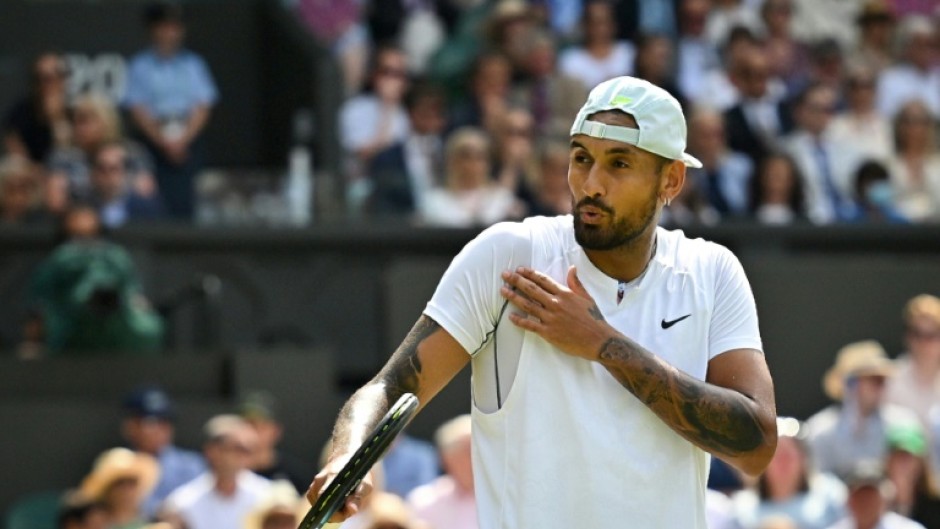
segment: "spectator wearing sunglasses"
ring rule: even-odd
[[[210,470],[175,490],[165,501],[162,517],[190,529],[204,529],[241,528],[265,497],[271,486],[270,481],[249,471],[248,467],[253,451],[257,449],[258,440],[257,433],[247,422],[235,415],[219,415],[210,419],[205,426],[206,440],[204,451]]]

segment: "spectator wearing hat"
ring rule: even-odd
[[[887,453],[886,430],[894,425],[919,424],[916,414],[909,409],[885,402],[885,382],[894,372],[894,365],[878,342],[869,340],[848,344],[837,353],[835,365],[826,372],[823,382],[824,391],[832,400],[840,402],[815,413],[807,422],[807,439],[812,459],[817,470],[823,472],[831,472],[842,478],[848,475],[860,461],[873,460],[882,461]]]
[[[107,512],[102,504],[76,490],[67,492],[63,497],[58,509],[56,529],[109,529]]]
[[[301,521],[304,514],[309,507],[309,503],[302,501],[293,484],[288,481],[278,480],[272,483],[269,490],[253,512],[247,516],[244,529],[296,529]]]
[[[129,109],[132,120],[142,134],[144,141],[154,158],[157,183],[169,214],[178,218],[191,218],[194,208],[194,179],[204,162],[202,134],[218,97],[217,89],[209,69],[202,57],[183,47],[185,31],[181,10],[177,4],[163,1],[148,5],[144,14],[144,21],[151,38],[151,47],[133,57],[128,67],[127,88],[124,104]]]
[[[850,63],[856,66],[861,66],[872,69],[876,74],[891,66],[893,62],[892,46],[896,19],[893,11],[885,0],[868,0],[855,20],[859,30],[859,41],[854,50],[850,55]]]
[[[159,479],[151,493],[144,501],[143,510],[146,518],[150,519],[156,516],[159,506],[172,491],[205,472],[206,466],[202,456],[196,452],[180,448],[173,444],[175,431],[174,421],[176,416],[174,404],[167,393],[160,386],[146,385],[135,389],[125,397],[123,405],[125,415],[121,425],[122,435],[130,448],[155,457],[160,467]]]
[[[848,515],[833,525],[828,529],[924,529],[923,525],[887,509],[895,493],[894,487],[884,474],[880,461],[875,461],[860,461],[846,476],[846,483],[849,489],[847,505]]]
[[[146,517],[142,509],[144,500],[150,493],[159,478],[159,466],[156,460],[150,455],[120,447],[110,449],[104,452],[96,459],[91,472],[81,483],[80,492],[89,498],[102,504],[108,516],[110,529],[142,529],[146,524]]]
[[[904,425],[890,428],[887,433],[887,439],[889,450],[885,463],[886,475],[893,485],[895,493],[891,506],[891,510],[920,522],[927,527],[940,527],[940,500],[937,496],[935,481],[931,478],[928,460],[927,442],[923,430],[917,426]]]
[[[213,417],[205,425],[206,440],[204,450],[209,470],[171,493],[167,498],[161,511],[161,517],[190,529],[240,529],[270,489],[270,481],[248,470],[251,454],[257,449],[258,437],[254,429],[240,417],[226,414]]]
[[[283,436],[283,426],[277,415],[277,402],[271,394],[263,391],[254,391],[247,394],[239,405],[239,415],[256,431],[258,441],[256,449],[251,456],[248,468],[255,473],[270,480],[285,480],[292,483],[298,493],[304,493],[308,488],[310,470],[292,456],[277,448]]]
[[[905,328],[904,339],[907,350],[895,362],[896,372],[888,384],[886,398],[888,402],[907,407],[916,412],[925,426],[930,423],[929,417],[931,408],[940,403],[940,298],[929,294],[921,294],[910,299],[905,306],[903,316]]]
[[[445,474],[430,483],[417,488],[406,499],[418,518],[426,522],[434,529],[474,529],[478,527],[471,461],[471,419],[469,415],[461,415],[446,422],[437,429],[434,436]]]
[[[432,526],[419,519],[416,515],[401,498],[394,494],[383,492],[377,492],[363,511],[359,519],[348,527],[345,523],[342,529],[438,529],[438,526]],[[456,524],[449,524],[439,527],[448,529],[460,527]]]
[[[815,472],[810,463],[810,458],[805,441],[805,430],[797,419],[781,416],[777,421],[778,440],[776,452],[767,469],[759,478],[755,489],[747,489],[737,493],[733,497],[736,518],[741,529],[759,529],[766,519],[775,516],[784,516],[793,520],[800,529],[825,529],[844,516],[847,492],[843,483],[830,474]]]

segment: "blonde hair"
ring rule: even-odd
[[[73,112],[85,111],[98,117],[102,122],[104,126],[104,136],[101,143],[107,143],[121,140],[123,135],[122,128],[121,119],[116,106],[108,97],[98,93],[89,93],[78,97],[73,104]]]
[[[453,132],[448,139],[444,149],[446,163],[445,186],[452,187],[456,182],[456,176],[454,173],[453,167],[460,152],[471,147],[480,146],[484,150],[488,165],[491,151],[491,145],[489,136],[481,129],[469,126],[460,128]],[[489,183],[486,179],[482,184]],[[487,174],[487,179],[492,175]]]
[[[447,421],[438,428],[434,435],[434,441],[440,452],[445,452],[463,439],[471,435],[471,424],[472,422],[470,414],[463,414]]]

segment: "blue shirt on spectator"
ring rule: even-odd
[[[199,453],[170,445],[158,454],[157,458],[160,468],[160,478],[149,497],[144,501],[143,512],[147,519],[153,519],[163,502],[170,493],[180,486],[196,478],[207,470],[204,459]]]
[[[384,483],[387,491],[405,497],[412,490],[433,480],[440,475],[437,452],[431,443],[411,437],[407,435],[402,435],[397,439],[383,459]]]
[[[198,55],[187,50],[182,50],[169,57],[159,55],[152,49],[137,54],[130,63],[124,104],[129,107],[142,106],[156,119],[183,118],[189,115],[196,106],[215,104],[218,98],[217,88],[205,61]]]

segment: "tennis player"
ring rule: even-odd
[[[536,217],[517,223],[500,223],[484,231],[455,258],[419,320],[379,374],[347,401],[334,428],[332,457],[313,482],[308,495],[312,501],[363,440],[366,434],[403,392],[414,392],[424,406],[469,362],[472,366],[473,467],[480,529],[584,528],[705,529],[705,494],[710,456],[718,457],[752,477],[762,472],[776,447],[775,407],[771,376],[765,362],[752,292],[739,261],[727,248],[658,227],[660,213],[682,190],[687,166],[700,167],[700,161],[685,153],[686,125],[679,103],[664,90],[637,78],[619,77],[594,87],[571,128],[569,181],[574,203],[574,216]],[[334,519],[355,513],[367,483]]]

